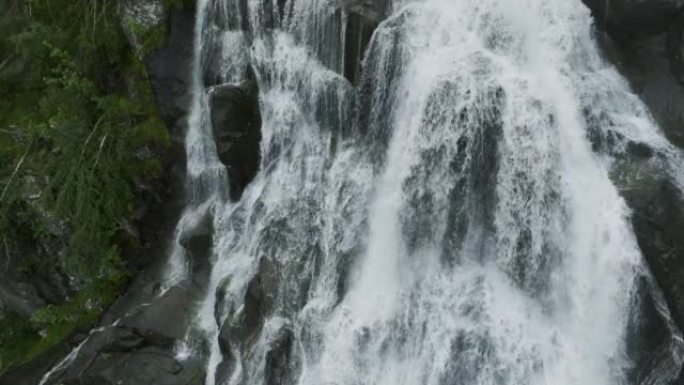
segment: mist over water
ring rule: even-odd
[[[207,385],[281,383],[304,385],[499,385],[538,384],[570,385],[634,383],[632,354],[628,345],[631,321],[640,317],[636,304],[641,280],[649,278],[629,220],[629,211],[609,176],[615,160],[631,142],[644,143],[658,151],[663,167],[675,170],[682,164],[627,83],[601,57],[591,34],[591,16],[580,0],[397,0],[390,5],[390,16],[376,28],[363,61],[361,79],[356,87],[343,77],[346,14],[327,0],[254,1],[198,0],[193,104],[187,138],[189,203],[178,227],[178,239],[208,217],[213,223],[212,272],[182,354],[203,356],[207,362]],[[262,125],[261,170],[237,202],[228,201],[229,177],[215,152],[210,117],[208,71],[215,82],[237,84],[253,76],[258,85]],[[179,243],[168,264],[168,287],[188,278],[188,260]],[[667,384],[678,375],[676,366],[659,368],[647,383]],[[250,284],[257,275],[268,292],[255,299]],[[288,346],[286,356],[271,353],[278,344]],[[238,326],[257,314],[258,326]],[[680,347],[671,354],[679,365],[682,360]]]

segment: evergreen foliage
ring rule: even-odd
[[[73,294],[66,303],[49,305],[27,320],[12,312],[1,313],[0,369],[31,358],[68,336],[75,328],[95,320],[126,281],[127,275],[121,256],[121,247],[136,244],[120,225],[136,207],[139,197],[132,182],[137,178],[151,178],[162,169],[159,157],[138,155],[141,148],[166,148],[169,144],[169,136],[157,113],[148,81],[139,57],[129,46],[121,29],[119,3],[113,0],[0,0],[0,256],[0,262],[17,266],[22,274],[29,275],[44,271],[57,271],[71,278]]]

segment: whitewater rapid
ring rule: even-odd
[[[208,216],[213,223],[212,274],[181,356],[201,355],[207,359],[207,384],[390,385],[627,384],[633,366],[626,342],[636,307],[637,280],[648,275],[629,220],[629,211],[609,176],[615,155],[625,152],[628,141],[644,143],[666,155],[673,152],[642,104],[615,70],[603,60],[593,39],[590,11],[578,0],[408,0],[391,2],[389,16],[376,28],[364,58],[360,83],[354,86],[342,76],[346,13],[330,0],[255,1],[198,0],[193,102],[187,139],[189,204],[176,232],[179,239]],[[212,137],[207,87],[202,74],[211,68],[224,84],[245,81],[246,67],[255,73],[262,117],[261,170],[237,203],[227,200],[229,179],[218,159]],[[169,264],[167,287],[187,279],[189,262],[179,241]],[[257,310],[245,300],[255,275],[269,280],[267,297]],[[620,137],[608,151],[596,151],[589,137]],[[255,328],[249,338],[224,331],[236,327]],[[250,313],[259,310],[259,325],[243,325]],[[278,343],[288,347],[275,358],[271,352]],[[273,366],[283,366],[277,381],[273,382]],[[677,374],[662,372],[663,382]]]

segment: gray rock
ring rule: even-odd
[[[191,316],[192,297],[188,290],[180,287],[172,287],[161,296],[149,304],[141,306],[132,313],[124,317],[121,321],[121,325],[127,326],[141,331],[146,336],[163,337],[165,341],[172,340],[180,340],[184,338]],[[163,345],[163,340],[158,343]]]
[[[139,385],[143,384],[158,385],[200,385],[204,383],[203,369],[195,363],[184,364],[175,359],[172,352],[153,346],[146,346],[141,349],[129,352],[100,352],[92,356],[86,367],[75,376],[66,375],[58,382],[65,385],[104,385],[108,384],[125,385]]]
[[[50,379],[49,384],[97,385],[104,384],[127,384],[134,385],[147,384],[170,385],[202,385],[204,376],[202,364],[197,361],[178,362],[173,351],[174,340],[151,329],[144,330],[128,326],[117,325],[94,330],[82,343],[73,360],[62,370],[55,373]]]
[[[681,85],[684,86],[684,11],[682,11],[677,19],[672,24],[667,34],[666,51],[666,55],[668,59],[670,67],[670,70]]]
[[[230,309],[226,310],[226,317],[219,334],[219,343],[224,354],[230,354],[230,345],[249,345],[262,329],[264,321],[273,309],[278,289],[278,274],[277,267],[274,262],[263,256],[260,261],[258,271],[248,284],[244,299],[244,305],[237,314]]]
[[[265,385],[286,385],[292,383],[292,373],[291,368],[292,354],[294,339],[294,335],[292,331],[288,326],[284,326],[278,332],[270,344],[268,352],[266,353],[265,364],[264,381]]]
[[[211,112],[211,120],[219,158],[228,169],[230,181],[230,198],[238,201],[244,189],[254,178],[259,168],[261,157],[260,151],[261,133],[261,117],[258,99],[258,90],[255,81],[248,81],[240,85],[223,85],[215,87],[209,89]]]
[[[596,36],[606,56],[629,81],[633,89],[647,105],[670,141],[679,146],[684,148],[684,106],[684,0],[656,0],[652,1],[640,0],[584,0],[595,16],[597,29]]]
[[[361,63],[368,45],[375,30],[382,20],[387,17],[388,8],[388,4],[387,0],[346,0],[342,2],[342,7],[347,15],[346,19],[345,34],[344,61],[344,75],[352,84],[356,85],[359,83],[361,74]]]
[[[167,10],[164,0],[128,0],[123,2],[122,9],[122,28],[126,37],[133,48],[137,51],[139,55],[142,55],[145,43],[150,34],[154,33],[155,29],[163,27],[167,17]]]
[[[599,25],[607,29],[613,33],[628,36],[657,34],[665,32],[681,10],[684,5],[684,0],[583,0],[594,14]]]
[[[27,318],[31,316],[34,312],[42,307],[47,303],[39,296],[34,287],[26,283],[18,282],[6,275],[0,273],[0,311],[7,309]]]
[[[195,18],[195,9],[185,7],[181,10],[170,12],[165,22],[167,31],[162,45],[147,54],[143,59],[161,116],[166,124],[172,131],[172,136],[182,141],[185,131],[188,111],[190,104],[191,82],[190,77],[194,50],[193,45]]]
[[[673,185],[670,176],[659,168],[656,155],[650,156],[643,151],[641,157],[632,152],[631,156],[620,161],[613,170],[612,177],[624,199],[632,210],[632,222],[639,246],[654,276],[655,280],[663,293],[675,323],[681,328],[684,327],[684,282],[681,278],[684,274],[684,239],[681,235],[684,228],[684,198],[677,187]]]

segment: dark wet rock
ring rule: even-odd
[[[276,263],[266,257],[262,257],[259,264],[259,269],[257,273],[248,284],[244,304],[244,319],[247,335],[251,335],[256,332],[261,327],[266,316],[272,309],[276,298],[278,287],[278,273]]]
[[[179,240],[180,245],[186,250],[186,257],[190,265],[190,269],[192,281],[198,288],[205,289],[211,273],[211,255],[213,244],[213,230],[212,217],[206,214],[194,227],[183,232]]]
[[[45,300],[40,297],[33,286],[22,282],[17,282],[4,274],[0,274],[0,311],[7,309],[12,311],[24,317],[30,317],[32,313],[45,305]]]
[[[216,303],[214,309],[214,316],[217,321],[218,322],[234,315],[234,309],[231,307],[228,289],[229,289],[231,280],[230,277],[227,277],[222,279],[218,285],[215,293]]]
[[[628,373],[630,379],[629,383],[642,384],[660,383],[666,378],[671,379],[677,377],[681,363],[679,358],[684,351],[684,342],[672,336],[680,335],[678,330],[671,317],[663,296],[659,288],[650,276],[642,275],[637,278],[637,289],[633,304],[633,309],[627,326],[626,341],[626,350],[630,360],[634,365]]]
[[[128,384],[133,385],[148,384],[171,385],[202,385],[204,377],[202,365],[197,361],[180,362],[176,359],[173,350],[174,340],[153,330],[145,330],[127,326],[117,325],[94,330],[80,345],[75,357],[64,370],[55,372],[48,384],[98,385],[103,384]]]
[[[607,59],[611,61],[629,81],[632,88],[646,104],[670,141],[679,146],[684,147],[684,104],[684,9],[682,0],[660,0],[656,1],[636,0],[585,0],[595,17],[597,29],[596,37]]]
[[[260,150],[261,134],[261,119],[256,82],[248,81],[240,85],[223,85],[211,88],[209,92],[211,108],[211,120],[219,158],[228,170],[230,181],[230,196],[232,200],[238,200],[245,188],[253,179],[258,171],[261,158]]]
[[[591,10],[600,27],[605,28],[615,34],[632,36],[639,35],[658,34],[666,31],[668,27],[674,20],[684,5],[684,1],[680,0],[583,0]]]
[[[66,343],[61,343],[50,349],[46,353],[41,355],[35,359],[15,367],[8,371],[4,372],[0,375],[0,385],[34,385],[39,383],[43,375],[56,365],[58,365],[65,356],[70,352],[73,347]]]
[[[408,15],[408,10],[381,25],[382,32],[381,37],[384,41],[371,42],[368,48],[367,58],[364,62],[363,76],[358,87],[358,125],[363,135],[368,135],[370,143],[376,144],[381,147],[373,153],[376,158],[385,153],[384,148],[389,141],[391,130],[391,111],[396,101],[397,89],[403,71],[404,49],[401,43],[405,36],[403,27]],[[391,47],[386,50],[383,46]]]
[[[262,257],[259,264],[259,269],[248,285],[244,299],[244,305],[239,312],[233,312],[231,308],[226,310],[226,316],[219,334],[219,342],[222,352],[229,355],[231,343],[237,346],[244,344],[249,344],[262,328],[264,321],[273,308],[278,290],[278,273],[276,264],[267,258]]]
[[[215,375],[217,384],[226,383],[229,379],[232,373],[235,368],[235,360],[230,353],[226,353],[222,353],[223,359],[216,369]]]
[[[74,377],[67,375],[60,382],[65,385],[103,385],[107,384],[118,385],[138,385],[145,384],[168,385],[200,385],[204,383],[204,377],[202,369],[197,365],[184,365],[175,359],[172,352],[152,346],[147,346],[135,351],[126,353],[116,352],[101,352],[95,355],[83,370]]]
[[[684,86],[684,10],[682,10],[679,16],[672,24],[667,34],[666,47],[666,54],[671,72],[678,81],[680,85]]]
[[[187,113],[190,105],[191,83],[190,75],[192,66],[193,54],[195,15],[195,10],[190,7],[185,7],[170,13],[165,21],[167,30],[166,38],[161,46],[145,56],[144,61],[155,96],[159,111],[164,121],[174,134],[180,135],[184,134],[185,130]]]
[[[366,49],[369,43],[373,33],[378,24],[375,20],[369,19],[357,13],[350,13],[347,17],[345,32],[344,63],[344,76],[353,84],[358,84],[361,74],[361,63]]]
[[[633,223],[639,244],[659,285],[665,294],[674,318],[680,326],[684,326],[684,282],[681,278],[684,274],[684,240],[681,236],[681,231],[684,227],[684,200],[678,189],[667,180],[655,180],[647,187],[636,188],[623,194],[633,209]]]
[[[292,331],[289,327],[285,326],[280,329],[271,343],[265,359],[265,364],[264,381],[265,385],[285,385],[291,383],[291,356],[293,348],[294,336]]]
[[[189,323],[191,314],[192,298],[191,293],[186,289],[178,287],[172,287],[161,296],[148,305],[143,305],[121,320],[121,324],[123,325],[141,330],[152,336],[160,336],[166,339],[177,340],[183,339]]]
[[[633,156],[618,163],[612,174],[613,179],[632,211],[632,223],[639,246],[658,285],[663,293],[675,323],[681,328],[684,327],[684,281],[680,278],[684,276],[684,239],[681,235],[684,228],[684,198],[669,176],[663,171],[659,169],[656,160],[649,158],[638,158]]]
[[[382,20],[387,17],[388,7],[388,2],[385,0],[377,0],[373,1],[363,0],[347,0],[342,2],[342,7],[347,14],[345,27],[344,65],[344,71],[343,75],[353,84],[359,84],[361,73],[361,63],[368,45],[375,30]]]

